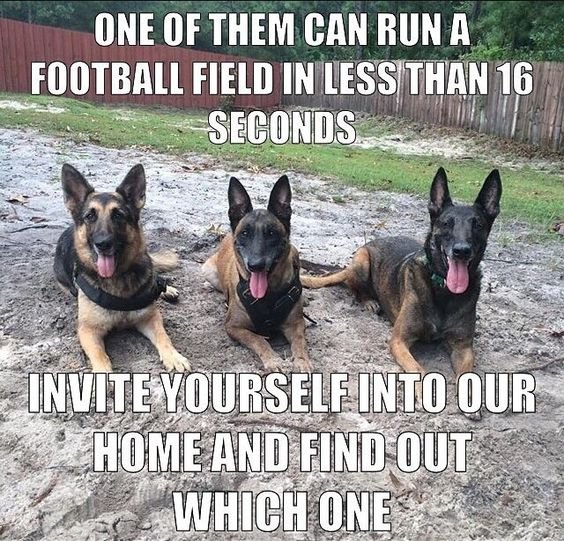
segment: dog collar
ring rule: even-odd
[[[441,288],[445,287],[445,282],[446,282],[445,278],[438,274],[433,271],[430,265],[429,261],[424,251],[415,257],[417,261],[422,264],[425,265],[431,274],[431,282],[435,285]]]
[[[75,275],[75,284],[85,295],[88,299],[104,309],[116,311],[132,311],[144,309],[152,304],[166,289],[167,284],[166,280],[158,275],[155,279],[151,279],[132,297],[125,298],[112,295],[93,285],[81,272]]]
[[[436,285],[441,288],[445,287],[445,279],[441,276],[435,273],[432,273],[431,277],[431,281]]]
[[[268,336],[283,323],[288,316],[294,306],[300,298],[302,293],[302,287],[299,276],[299,272],[296,272],[291,282],[285,287],[279,290],[269,291],[263,298],[259,299],[254,298],[251,294],[248,280],[244,280],[241,276],[237,288],[237,293],[239,298],[251,320],[257,332]]]

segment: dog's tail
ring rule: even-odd
[[[179,264],[179,260],[178,255],[174,252],[170,250],[162,250],[157,252],[148,254],[152,261],[154,270],[157,272],[168,272],[173,270],[177,268]]]
[[[322,276],[301,275],[300,278],[301,283],[304,287],[314,289],[341,284],[346,282],[349,276],[349,272],[348,267],[340,271]]]
[[[302,285],[307,288],[315,289],[324,287],[337,285],[346,282],[349,276],[349,268],[341,269],[338,267],[326,265],[322,265],[305,260],[301,260],[301,267],[308,271],[318,273],[326,271],[330,273],[319,276],[315,276],[304,274],[299,277]]]

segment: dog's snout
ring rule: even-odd
[[[260,272],[265,270],[266,268],[266,261],[263,259],[250,259],[248,262],[248,270],[252,272]]]
[[[114,244],[112,236],[106,235],[107,236],[102,236],[94,238],[93,241],[95,246],[99,251],[104,252],[108,251],[112,249]]]
[[[468,259],[471,254],[471,245],[465,242],[460,242],[453,245],[452,252],[454,257],[460,259]]]

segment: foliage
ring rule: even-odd
[[[474,24],[475,36],[479,40],[467,57],[478,60],[502,60],[507,59],[564,61],[564,41],[562,37],[564,30],[564,2],[540,1],[534,2],[521,0],[508,2],[491,1],[483,2],[482,14]]]
[[[372,58],[415,59],[454,59],[463,57],[475,59],[520,59],[564,61],[564,1],[493,1],[477,0],[425,1],[409,0],[400,2],[396,0],[311,0],[298,2],[286,0],[251,0],[235,2],[231,0],[198,1],[190,0],[176,0],[154,1],[139,0],[131,1],[0,1],[0,16],[42,24],[92,32],[95,16],[100,12],[155,12],[155,31],[157,39],[162,39],[161,22],[166,12],[198,12],[202,14],[202,29],[197,38],[196,49],[248,56],[266,60],[306,61]],[[211,25],[207,18],[209,12],[291,12],[295,14],[297,40],[294,47],[282,46],[261,47],[243,46],[214,47],[212,43]],[[419,13],[440,12],[443,18],[443,45],[435,47],[414,46],[377,47],[375,13],[396,13],[402,12]],[[315,12],[326,15],[330,13],[354,13],[363,11],[368,13],[370,25],[368,47],[321,46],[311,47],[305,44],[301,28],[303,19],[308,13]],[[468,14],[472,48],[448,46],[449,24],[455,11]]]

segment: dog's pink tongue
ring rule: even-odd
[[[267,277],[267,271],[262,271],[260,272],[251,272],[250,277],[249,283],[250,289],[252,295],[255,299],[259,299],[263,298],[266,294],[268,286]]]
[[[448,271],[446,281],[447,288],[453,293],[458,294],[462,294],[467,290],[469,283],[469,278],[467,264],[466,262],[448,258]]]
[[[111,255],[112,256],[107,256],[100,254],[97,259],[97,266],[98,274],[103,278],[110,278],[114,274],[115,268],[115,256]]]

